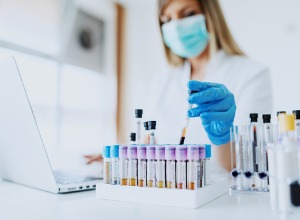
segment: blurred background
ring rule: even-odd
[[[50,154],[65,152],[92,153],[99,152],[102,145],[116,143],[128,143],[129,133],[134,130],[134,108],[145,108],[147,97],[151,94],[150,81],[156,76],[165,72],[167,67],[163,52],[158,23],[157,0],[7,0],[0,0],[0,52],[13,54],[16,58],[38,121],[45,144]],[[300,109],[300,101],[298,101],[300,75],[300,12],[300,1],[296,0],[254,0],[250,1],[230,0],[220,0],[227,20],[234,36],[241,47],[249,57],[266,65],[271,69],[274,99],[274,111]]]

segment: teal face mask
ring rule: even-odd
[[[163,39],[167,47],[175,54],[180,57],[185,58],[191,58],[196,57],[202,53],[206,47],[209,41],[209,34],[206,28],[205,16],[201,15],[196,15],[189,17],[185,18],[171,21],[162,25],[162,31]]]

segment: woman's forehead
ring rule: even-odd
[[[197,0],[164,0],[166,1],[162,1],[161,9],[161,13],[164,14],[166,13],[167,14],[171,12],[185,8],[187,8],[192,7],[197,8],[195,7],[200,8],[199,1]]]

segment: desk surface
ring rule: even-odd
[[[51,220],[70,219],[75,220],[90,219],[103,219],[107,220],[111,219],[150,220],[167,218],[172,220],[213,219],[228,219],[232,220],[237,219],[249,220],[270,219],[300,219],[300,212],[291,216],[281,216],[270,208],[268,196],[263,196],[244,194],[227,194],[198,209],[189,209],[168,207],[109,201],[101,200],[96,197],[96,191],[90,191],[60,195],[53,194],[0,180],[0,219],[11,220],[9,219],[38,220]]]

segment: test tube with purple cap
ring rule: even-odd
[[[155,146],[147,146],[146,150],[147,168],[147,187],[155,187],[156,179],[156,166],[155,149],[156,149]]]
[[[130,146],[129,146],[127,150],[128,162],[128,185],[131,186],[136,186],[137,184],[137,162],[138,164],[137,157],[137,146],[132,145]]]
[[[166,146],[165,150],[166,168],[166,174],[167,188],[176,188],[176,147],[171,145],[167,146]]]
[[[199,187],[200,185],[200,161],[199,146],[195,145],[192,145],[188,146],[187,158],[188,160],[187,171],[187,175],[188,189],[193,190],[195,190],[197,187],[198,189],[198,180],[199,182]]]
[[[128,171],[128,164],[127,151],[128,147],[126,146],[120,146],[119,149],[119,169],[120,185],[124,185],[123,186],[127,185]]]
[[[146,187],[147,185],[147,168],[146,151],[146,146],[138,146],[137,149],[138,168],[138,186],[141,187]]]
[[[180,189],[186,189],[187,187],[187,182],[186,184],[187,178],[187,148],[186,146],[178,145],[176,148],[176,161],[177,159],[176,168],[176,176],[177,188]]]
[[[159,188],[165,188],[166,183],[165,178],[166,161],[165,158],[165,146],[159,145],[157,145],[155,150],[156,160],[156,187]]]

